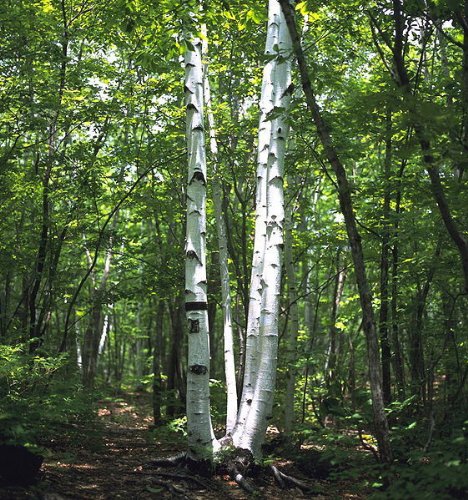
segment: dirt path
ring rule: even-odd
[[[69,448],[63,450],[59,437],[55,454],[47,460],[43,468],[52,491],[66,498],[154,498],[154,494],[145,489],[152,484],[139,472],[143,463],[155,453],[163,454],[167,451],[157,442],[152,443],[149,438],[148,427],[151,422],[143,407],[137,407],[128,399],[117,402],[100,402],[98,410],[99,428],[90,436],[86,436],[86,429],[83,429],[83,442],[75,441],[71,443],[62,443]]]
[[[14,488],[0,489],[0,500],[21,500],[25,499],[46,500],[94,499],[151,499],[184,498],[192,500],[247,499],[248,495],[227,477],[217,477],[210,479],[184,478],[184,471],[157,469],[146,464],[152,459],[170,457],[185,449],[185,439],[162,429],[151,431],[150,402],[147,395],[125,395],[119,400],[98,402],[97,420],[86,425],[73,425],[66,428],[43,446],[51,452],[45,458],[43,466],[44,476],[38,485],[28,489]],[[316,498],[364,498],[358,495],[335,491],[330,495],[305,495],[298,489],[285,491],[278,488],[272,479],[263,482],[260,489],[266,499]]]
[[[210,482],[207,489],[193,481],[164,476],[168,472],[162,471],[163,476],[155,474],[155,469],[144,465],[153,458],[169,457],[183,450],[184,444],[172,436],[162,434],[161,438],[156,433],[149,431],[152,421],[147,398],[141,397],[127,397],[117,402],[100,402],[98,410],[99,425],[96,435],[96,442],[88,438],[84,439],[83,447],[78,442],[70,457],[66,449],[63,457],[58,450],[57,456],[49,458],[43,467],[48,488],[45,498],[52,493],[66,499],[148,499],[184,497],[184,494],[190,498],[220,498],[217,493],[226,486]],[[228,491],[222,491],[225,498],[244,498],[236,492],[230,495]]]
[[[150,430],[152,422],[148,396],[136,395],[125,395],[120,401],[100,401],[97,412],[98,421],[88,427],[72,426],[52,440],[47,447],[52,453],[45,458],[43,466],[44,478],[37,486],[27,490],[18,488],[0,489],[0,499],[5,500],[39,499],[48,500],[93,499],[160,499],[170,498],[215,499],[223,498],[242,499],[247,497],[235,484],[220,478],[213,480],[203,480],[204,487],[201,483],[181,477],[167,477],[174,472],[158,469],[161,474],[155,474],[156,470],[150,466],[145,466],[151,459],[169,457],[183,450],[185,446],[184,439],[179,439],[173,434]]]

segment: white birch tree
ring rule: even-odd
[[[223,194],[218,171],[219,164],[218,157],[218,148],[214,116],[211,101],[211,91],[208,73],[208,64],[205,62],[204,87],[204,97],[206,105],[209,133],[210,152],[213,160],[213,200],[218,240],[219,256],[219,266],[221,286],[221,294],[223,314],[223,331],[225,375],[227,394],[226,423],[226,434],[230,435],[236,423],[238,409],[233,337],[231,299],[229,269],[228,265],[227,230],[222,207]],[[206,26],[203,24],[201,29],[203,37],[202,46],[202,53],[205,59],[208,54],[208,42]]]
[[[187,206],[187,221],[185,254],[186,258],[185,275],[185,302],[188,327],[187,413],[189,456],[195,459],[211,459],[217,444],[212,427],[210,410],[209,373],[210,356],[207,299],[206,253],[206,163],[205,140],[203,117],[203,68],[201,54],[202,45],[200,39],[194,39],[187,47],[185,55],[186,134],[188,157]]]
[[[232,429],[232,442],[236,448],[246,449],[258,459],[272,409],[276,378],[278,339],[279,305],[281,285],[284,213],[283,174],[288,125],[286,116],[291,95],[291,39],[278,0],[269,0],[268,28],[265,52],[267,61],[264,69],[260,102],[260,120],[258,140],[257,186],[254,247],[247,332],[246,361],[242,398],[235,427],[233,420],[235,411],[233,390],[227,399],[232,405],[228,411],[227,436]],[[185,88],[187,115],[188,180],[187,189],[186,279],[185,292],[189,336],[188,349],[187,406],[189,457],[199,460],[210,459],[220,446],[213,433],[210,415],[209,374],[209,345],[207,303],[205,242],[206,236],[206,160],[203,115],[204,90],[209,94],[205,97],[210,101],[209,84],[203,79],[202,42],[197,38],[188,47],[185,57]],[[225,229],[222,223],[220,186],[215,184],[215,200],[221,256],[221,276],[223,284],[223,303],[229,305],[229,294]],[[232,349],[232,327],[231,334],[225,332],[226,350],[231,351],[226,360],[228,385],[235,388]],[[211,132],[210,145],[215,161],[217,157],[217,147],[212,113],[208,111]],[[229,327],[230,317],[225,308],[224,326]]]
[[[260,102],[261,117],[259,127],[255,234],[246,347],[246,363],[242,396],[237,425],[232,438],[235,446],[248,449],[257,457],[261,454],[260,447],[263,442],[268,420],[271,415],[276,378],[278,339],[278,323],[282,257],[284,211],[283,178],[285,148],[288,131],[286,113],[289,107],[291,88],[291,65],[290,58],[292,47],[290,37],[278,0],[270,0],[268,12],[268,27],[265,51],[267,62],[264,69]]]

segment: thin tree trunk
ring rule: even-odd
[[[384,170],[383,175],[384,179],[383,222],[380,267],[380,299],[379,322],[379,333],[381,349],[382,377],[382,385],[384,402],[387,406],[391,400],[391,353],[388,329],[389,323],[389,264],[390,242],[390,230],[389,226],[391,193],[390,180],[391,174],[392,152],[392,118],[391,111],[387,109],[386,120],[386,130],[385,149]]]
[[[292,232],[293,226],[291,211],[292,211],[291,205],[286,208],[285,235],[285,247],[284,256],[288,287],[289,311],[289,320],[287,336],[287,340],[286,361],[287,365],[285,397],[284,420],[284,429],[286,435],[290,435],[292,431],[295,420],[295,395],[296,375],[297,349],[297,339],[299,328],[298,301],[297,292],[296,277],[293,252],[293,236]]]
[[[135,390],[140,392],[144,390],[143,379],[145,372],[145,367],[146,367],[144,347],[143,338],[140,337],[142,329],[141,312],[142,306],[140,302],[137,307],[137,312],[136,325],[138,336],[135,340],[134,349],[135,347],[135,377],[136,379]]]
[[[41,232],[37,254],[34,266],[33,277],[33,283],[28,296],[29,318],[29,336],[30,342],[29,349],[30,353],[35,352],[42,342],[41,334],[42,326],[39,320],[37,312],[37,300],[40,288],[43,280],[49,240],[49,217],[50,205],[49,197],[50,181],[52,166],[52,159],[49,158],[42,182],[42,225]]]
[[[342,249],[338,249],[336,254],[335,271],[334,286],[332,300],[332,306],[330,316],[330,326],[329,343],[326,363],[325,378],[326,383],[330,396],[337,398],[341,396],[341,391],[339,387],[340,383],[337,379],[337,365],[339,357],[339,353],[340,343],[338,339],[338,330],[336,325],[338,317],[338,312],[344,289],[346,274],[345,270],[342,265],[340,257]]]
[[[436,270],[436,264],[440,256],[442,243],[440,238],[436,247],[433,263],[429,269],[425,283],[418,291],[414,300],[414,308],[412,318],[410,325],[409,340],[409,355],[411,382],[413,395],[419,398],[425,404],[427,399],[426,382],[426,366],[424,353],[423,336],[423,322],[427,299]]]
[[[97,370],[99,354],[99,348],[104,326],[102,314],[104,293],[105,294],[110,273],[113,254],[113,238],[111,235],[106,253],[102,275],[98,286],[96,286],[96,278],[94,277],[91,287],[91,303],[92,305],[90,321],[84,335],[82,350],[83,360],[83,370],[82,374],[84,386],[90,388],[94,386]],[[117,216],[113,221],[112,230],[115,230],[117,223]],[[88,262],[92,260],[89,251],[87,251]]]
[[[162,397],[163,393],[162,388],[162,376],[161,372],[162,366],[162,350],[163,336],[164,314],[164,301],[159,298],[156,315],[153,350],[152,355],[153,379],[152,389],[153,391],[153,420],[156,425],[162,420]]]
[[[44,278],[48,247],[50,246],[50,185],[56,145],[57,133],[57,125],[60,114],[67,73],[69,41],[68,20],[66,11],[65,0],[61,0],[60,5],[62,28],[61,51],[61,61],[59,75],[59,83],[57,93],[56,110],[50,123],[49,130],[48,146],[49,148],[45,171],[42,180],[42,207],[41,230],[37,254],[34,266],[32,286],[28,295],[29,319],[29,336],[30,342],[29,349],[30,353],[34,352],[39,348],[43,341],[43,332],[42,323],[47,316],[46,307],[45,303],[42,313],[38,315],[37,308],[37,300],[42,284]]]
[[[213,160],[213,198],[219,249],[219,267],[221,286],[221,296],[223,312],[224,369],[226,382],[227,398],[226,434],[230,436],[236,424],[238,407],[238,401],[236,381],[232,319],[230,281],[228,264],[227,231],[223,211],[223,193],[220,178],[216,131],[211,99],[211,90],[209,82],[207,65],[205,65],[204,90],[204,97],[206,103],[210,142],[210,150]],[[208,48],[206,30],[206,26],[202,25],[202,32],[205,36],[202,45],[203,56],[207,58]]]
[[[393,239],[392,254],[391,301],[391,315],[392,333],[391,338],[393,354],[393,363],[399,398],[403,400],[405,396],[405,379],[403,355],[399,335],[399,316],[398,307],[399,285],[399,220],[401,212],[402,184],[403,173],[406,165],[406,160],[403,160],[398,173],[395,200],[394,222],[392,235]]]
[[[185,307],[188,326],[187,416],[187,428],[190,454],[194,460],[211,460],[217,445],[211,422],[209,381],[210,377],[210,358],[207,292],[206,257],[206,161],[203,116],[204,99],[203,84],[202,45],[200,39],[195,39],[191,48],[186,48],[185,59],[186,133],[188,156],[187,202],[187,222],[185,256]]]
[[[10,300],[12,284],[12,280],[13,274],[11,268],[8,268],[5,274],[4,285],[1,296],[0,307],[0,338],[4,343],[6,341],[8,328],[8,315]]]
[[[260,103],[261,119],[259,128],[258,173],[256,219],[254,257],[248,325],[248,333],[253,343],[247,339],[246,364],[243,393],[238,424],[233,435],[235,446],[250,450],[256,458],[261,455],[261,447],[272,411],[275,386],[278,342],[279,302],[281,287],[284,210],[283,181],[284,159],[288,129],[287,116],[292,88],[291,83],[291,40],[278,0],[270,0],[268,12],[268,30],[265,52],[267,56],[277,56],[267,62],[264,70]],[[272,116],[275,111],[278,116]]]

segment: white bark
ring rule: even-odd
[[[267,166],[272,122],[267,120],[267,116],[274,108],[272,76],[275,60],[270,60],[265,66],[263,74],[260,103],[260,114],[258,140],[256,198],[255,228],[248,315],[247,322],[245,363],[242,395],[234,438],[234,443],[242,434],[246,419],[249,412],[255,387],[255,381],[258,373],[259,353],[258,340],[260,328],[261,305],[263,284],[262,279],[266,241],[267,205]],[[268,27],[265,54],[272,55],[274,42],[277,38],[278,29],[269,5],[269,12]]]
[[[111,325],[110,318],[108,314],[107,313],[104,317],[103,324],[99,346],[98,354],[101,355],[103,352],[105,348],[108,336],[111,329]]]
[[[206,251],[206,165],[205,142],[203,119],[203,74],[200,39],[193,42],[193,50],[187,49],[185,56],[185,89],[187,114],[186,119],[186,131],[188,159],[187,210],[185,287],[186,313],[188,328],[187,418],[189,453],[196,459],[210,459],[217,444],[212,428],[210,411],[209,372],[209,334],[207,304]]]
[[[275,385],[278,341],[278,325],[284,214],[283,181],[284,158],[288,127],[285,117],[290,102],[291,66],[290,57],[292,48],[290,36],[278,0],[270,0],[267,38],[265,52],[270,58],[264,69],[260,106],[261,114],[259,131],[255,235],[246,348],[246,370],[239,418],[233,437],[235,446],[249,449],[255,456],[259,456],[268,421],[271,415]]]
[[[75,327],[75,340],[76,350],[77,360],[77,364],[80,374],[82,374],[83,368],[82,352],[81,345],[79,337],[80,337],[79,324],[80,323],[76,322]]]
[[[218,149],[215,124],[211,103],[211,91],[209,82],[207,65],[205,65],[204,86],[204,97],[206,103],[210,142],[210,150],[213,160],[213,198],[218,240],[221,289],[223,317],[224,362],[227,397],[226,435],[230,435],[236,423],[238,409],[233,337],[230,283],[228,264],[227,231],[222,206],[223,195],[218,170]],[[202,44],[202,52],[205,58],[208,52],[206,25],[202,25],[202,33],[204,37]]]

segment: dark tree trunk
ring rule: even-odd
[[[439,210],[442,220],[449,235],[459,252],[463,272],[465,293],[468,293],[468,241],[452,215],[443,187],[438,166],[431,151],[431,143],[424,125],[420,120],[417,112],[414,108],[414,100],[405,62],[404,45],[404,30],[405,22],[401,0],[393,0],[393,14],[395,30],[393,53],[393,60],[396,73],[395,82],[410,99],[407,99],[411,121],[421,148],[424,164],[430,180],[431,190]],[[468,8],[465,1],[465,13],[468,13]],[[466,91],[468,94],[468,84],[466,84]],[[465,41],[468,34],[465,30]],[[463,57],[468,57],[465,52]],[[466,46],[468,50],[468,40]]]
[[[13,273],[10,267],[6,272],[3,293],[2,293],[0,309],[0,337],[4,340],[7,338],[9,310],[12,284]]]
[[[82,375],[83,385],[88,388],[93,388],[97,372],[97,367],[99,351],[99,347],[101,336],[103,323],[102,318],[102,306],[99,291],[94,289],[94,298],[92,307],[90,320],[86,329],[84,336],[82,348]]]
[[[51,163],[49,160],[42,182],[42,225],[37,254],[34,266],[32,285],[28,297],[29,319],[29,338],[30,342],[29,349],[30,353],[35,352],[42,342],[41,334],[42,328],[37,310],[37,301],[39,292],[43,279],[49,236],[49,187],[51,172]]]
[[[163,337],[164,315],[165,304],[163,300],[159,298],[156,314],[155,328],[154,337],[152,357],[153,377],[153,382],[152,386],[153,394],[153,415],[154,423],[157,424],[162,420],[162,398],[163,394],[162,377],[162,349]]]
[[[167,388],[169,400],[166,409],[166,413],[168,417],[173,418],[183,413],[185,406],[185,395],[184,380],[182,371],[182,351],[184,335],[183,328],[182,314],[185,314],[180,298],[177,298],[177,304],[169,304],[169,308],[172,328],[172,334],[170,350],[167,362]]]
[[[399,220],[401,212],[401,208],[402,188],[401,184],[404,170],[406,166],[406,160],[402,160],[397,179],[397,184],[395,196],[395,207],[393,231],[392,262],[391,318],[392,328],[391,342],[393,354],[392,358],[399,399],[403,400],[405,396],[405,380],[403,356],[399,334],[399,320],[398,305],[399,283]]]
[[[409,341],[409,358],[412,392],[424,405],[427,399],[426,372],[423,339],[423,322],[427,299],[436,269],[436,263],[440,256],[441,248],[441,241],[439,240],[435,251],[434,262],[429,269],[425,283],[418,291],[414,303],[414,307],[412,320],[410,324]]]
[[[317,129],[318,134],[328,160],[335,174],[338,186],[338,193],[340,208],[344,218],[353,260],[355,274],[358,287],[363,317],[363,328],[366,337],[369,366],[369,374],[373,405],[375,433],[378,444],[380,459],[384,462],[391,462],[392,454],[389,437],[389,429],[383,400],[379,345],[372,305],[372,298],[367,278],[361,240],[357,227],[351,195],[351,190],[345,169],[336,151],[328,128],[325,123],[310,80],[306,60],[302,48],[294,17],[294,9],[288,0],[279,0],[290,32],[296,57],[298,61],[303,90],[305,94],[307,105]]]
[[[398,247],[398,243],[396,240],[392,248],[392,281],[391,304],[391,326],[392,330],[391,341],[393,354],[392,358],[394,371],[399,399],[404,399],[405,395],[405,383],[404,364],[400,338],[399,317],[398,306],[399,272],[398,266],[399,262]]]
[[[330,317],[330,328],[327,364],[325,372],[325,379],[328,390],[330,396],[335,397],[341,397],[341,393],[340,382],[337,378],[337,364],[339,356],[339,351],[342,346],[342,342],[339,342],[338,335],[338,330],[336,325],[338,317],[338,311],[344,289],[345,277],[345,270],[343,269],[340,257],[341,249],[338,249],[336,256],[335,276],[334,283],[331,312]]]
[[[387,110],[386,123],[386,141],[383,179],[384,183],[383,214],[383,223],[380,266],[380,299],[379,322],[379,332],[381,351],[383,399],[386,405],[390,403],[391,399],[391,354],[388,329],[389,323],[389,264],[390,242],[390,229],[389,225],[391,193],[390,184],[390,180],[392,157],[392,125],[391,112]]]

